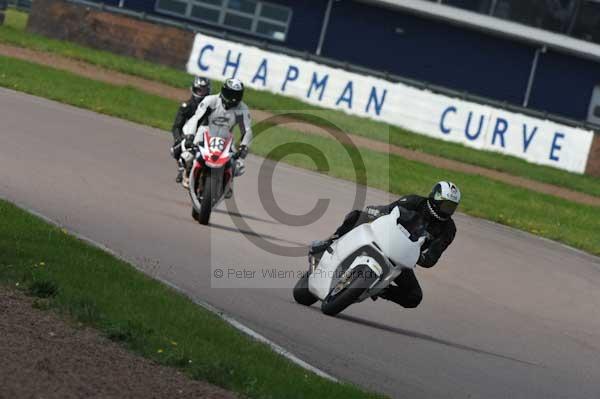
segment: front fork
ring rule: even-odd
[[[318,259],[315,255],[309,254],[308,256],[309,268],[309,272],[312,273],[316,270],[317,267],[320,260],[320,256]]]
[[[205,166],[200,162],[196,159],[192,170],[199,169],[193,176],[197,176],[198,181],[196,183],[198,197],[201,197],[204,187],[205,179],[202,179],[202,170]],[[227,165],[223,171],[223,176],[222,183],[221,192],[224,193],[229,184],[233,184],[233,170],[231,165]]]

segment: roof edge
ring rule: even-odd
[[[466,27],[490,34],[516,40],[533,45],[552,49],[600,62],[600,45],[571,37],[566,35],[543,30],[518,23],[442,4],[419,0],[357,0],[361,2],[374,4],[388,8],[405,11],[425,17],[445,21],[455,25]]]

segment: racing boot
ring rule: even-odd
[[[387,290],[388,292],[389,287],[388,285],[388,287],[384,289],[376,295],[372,296],[371,299],[371,300],[376,301],[381,297],[381,298],[388,299],[386,298],[385,297]]]
[[[399,302],[399,298],[403,297],[402,296],[402,289],[399,287],[395,285],[390,285],[386,288],[375,297],[372,297],[373,300],[376,300],[377,297],[396,303],[403,305]]]
[[[178,172],[175,180],[177,184],[178,183],[182,183],[183,179],[184,170],[186,170],[182,167],[179,167],[178,170]]]
[[[320,255],[321,254],[330,247],[333,242],[339,237],[335,234],[324,240],[320,240],[314,241],[311,243],[309,251],[309,255],[316,256]]]

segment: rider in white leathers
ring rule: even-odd
[[[186,147],[190,148],[192,143],[199,144],[203,142],[204,134],[204,129],[208,128],[212,135],[230,133],[236,125],[240,127],[241,137],[241,141],[239,149],[237,152],[236,171],[236,175],[239,176],[243,174],[245,170],[244,160],[248,153],[249,145],[253,137],[251,126],[251,118],[249,110],[246,104],[242,101],[244,90],[244,85],[237,79],[229,79],[225,81],[220,94],[206,96],[198,106],[195,114],[188,120],[183,129],[186,142]]]

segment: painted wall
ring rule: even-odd
[[[382,121],[425,135],[448,141],[457,142],[473,148],[488,150],[519,157],[532,162],[580,173],[585,171],[593,138],[593,132],[561,125],[547,120],[543,120],[414,88],[409,86],[321,65],[314,62],[262,50],[258,48],[199,34],[197,34],[187,67],[189,73],[204,75],[214,79],[237,77],[253,88],[297,98],[312,104]]]

